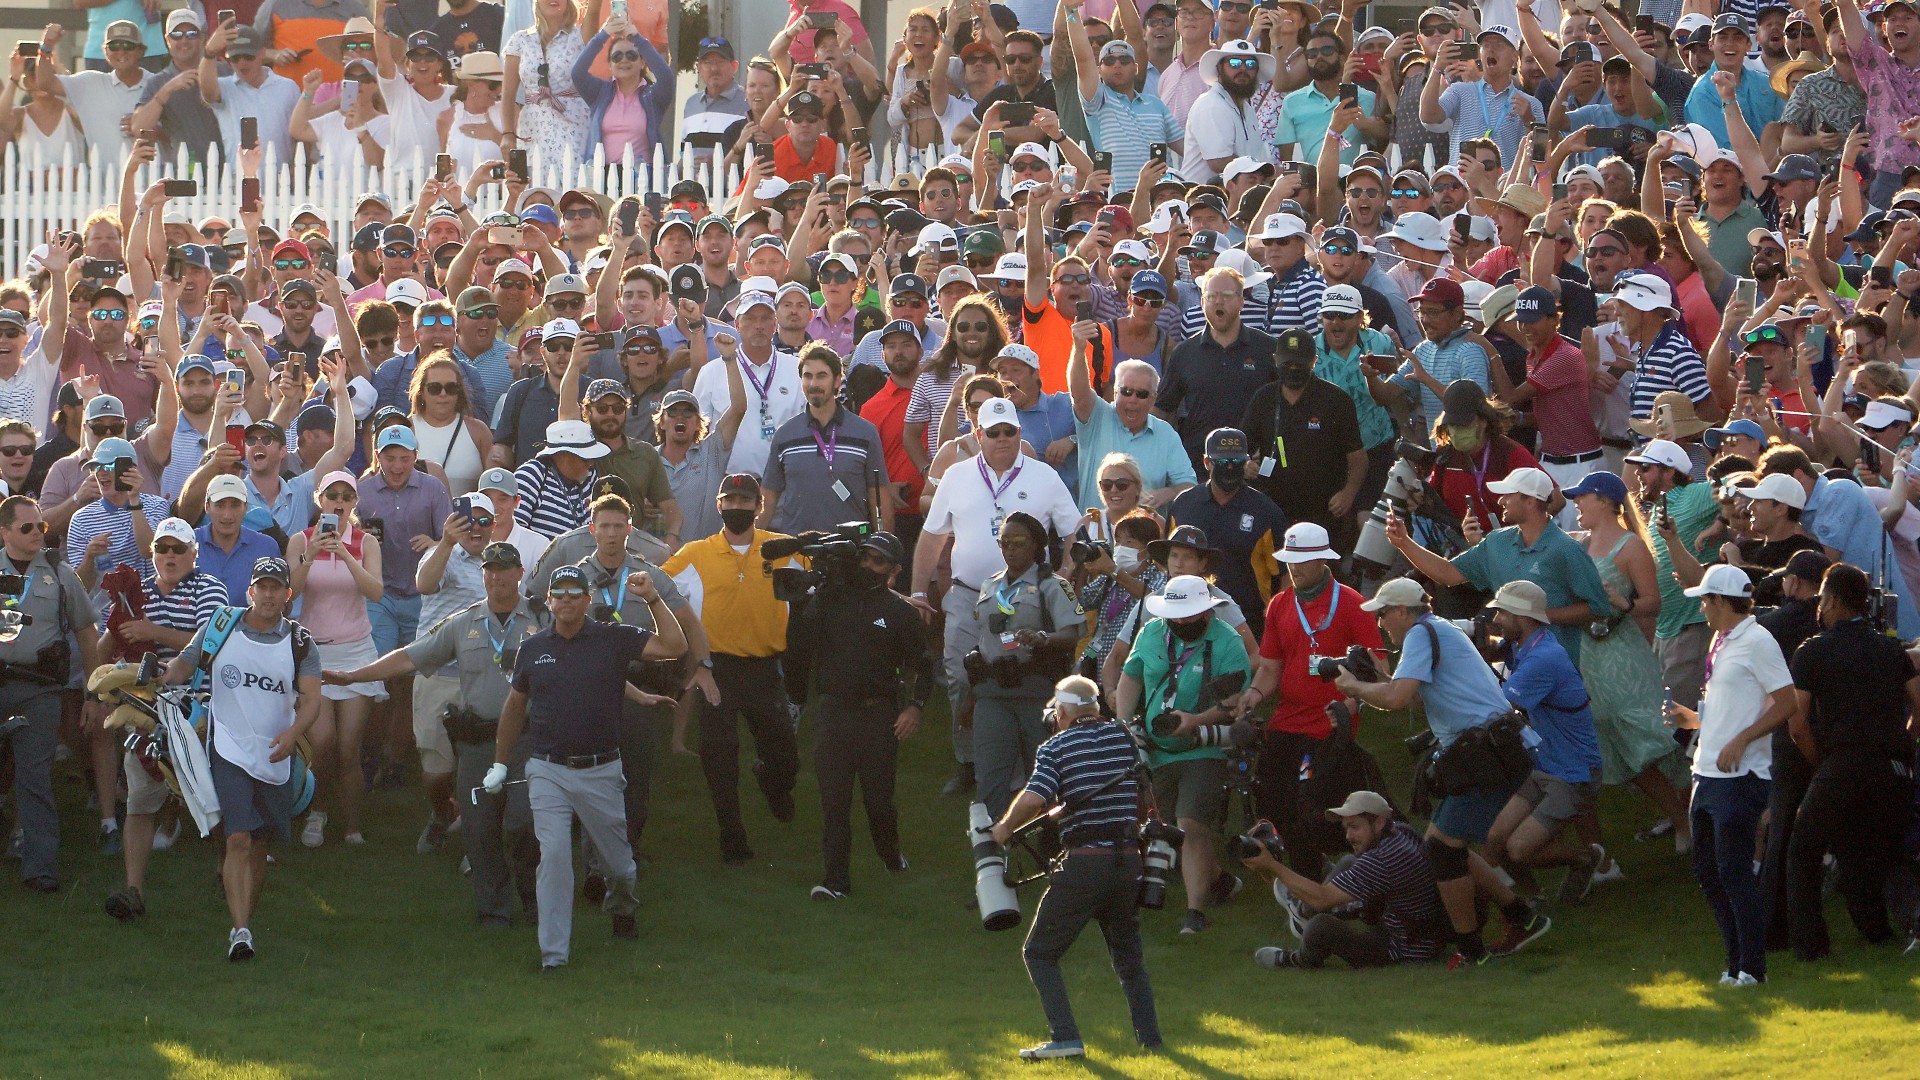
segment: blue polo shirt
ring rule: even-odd
[[[282,478],[278,496],[270,505],[259,490],[250,474],[243,479],[247,490],[250,514],[265,511],[287,536],[303,531],[311,524],[316,511],[315,488],[318,478],[312,469],[290,478]]]
[[[1740,82],[1734,93],[1743,117],[1757,141],[1767,124],[1781,120],[1784,109],[1784,102],[1773,90],[1769,77],[1743,65],[1739,70]],[[1718,147],[1729,147],[1730,141],[1719,91],[1712,81],[1712,75],[1720,70],[1716,62],[1697,78],[1686,102],[1685,114],[1688,121],[1700,124],[1712,134]]]
[[[1021,436],[1043,457],[1048,445],[1062,438],[1076,435],[1077,426],[1070,395],[1066,393],[1046,393],[1042,392],[1030,408],[1018,410],[1017,415],[1022,429]],[[1070,493],[1078,499],[1080,452],[1077,447],[1055,468]]]
[[[1429,614],[1421,617],[1401,641],[1401,657],[1392,677],[1413,679],[1421,683],[1420,692],[1429,725],[1443,746],[1449,746],[1459,735],[1509,711],[1509,705],[1498,680],[1465,633],[1452,624]],[[1436,643],[1439,650],[1438,663],[1433,652]],[[1432,627],[1431,633],[1421,625]]]
[[[1510,526],[1496,530],[1451,561],[1477,588],[1492,592],[1507,582],[1518,579],[1532,581],[1544,590],[1549,608],[1564,607],[1584,598],[1591,605],[1596,616],[1605,616],[1613,610],[1611,600],[1587,551],[1550,520],[1537,540],[1527,546],[1518,527]],[[1556,625],[1552,628],[1566,652],[1577,662],[1583,629],[1581,625]]]
[[[1331,117],[1339,101],[1337,96],[1330,97],[1321,93],[1312,81],[1284,96],[1272,143],[1276,147],[1295,146],[1294,160],[1317,161],[1324,141],[1328,134]],[[1365,137],[1352,125],[1341,134],[1345,141],[1338,157],[1342,164],[1351,165],[1366,147]],[[1375,93],[1360,87],[1358,94],[1362,116],[1374,115]]]
[[[211,537],[210,525],[202,525],[195,533],[198,544],[196,568],[217,578],[222,582],[231,603],[244,605],[251,582],[253,566],[258,559],[283,556],[279,546],[270,538],[242,525],[232,551],[223,550]]]
[[[1150,145],[1156,143],[1175,144],[1185,139],[1182,125],[1158,96],[1144,93],[1128,96],[1114,90],[1102,82],[1091,99],[1081,99],[1093,144],[1112,153],[1114,157],[1112,175],[1116,177],[1136,177],[1147,159]]]
[[[1096,473],[1100,462],[1111,452],[1123,452],[1133,457],[1141,470],[1145,489],[1151,490],[1173,485],[1196,483],[1196,475],[1179,434],[1165,421],[1149,414],[1144,428],[1138,433],[1128,431],[1119,419],[1114,405],[1102,398],[1095,402],[1089,420],[1075,423],[1079,444],[1079,503],[1084,510],[1100,506]]]
[[[1555,636],[1541,629],[1514,649],[1504,690],[1507,699],[1527,712],[1529,728],[1540,738],[1531,748],[1539,769],[1572,784],[1598,781],[1602,764],[1589,697],[1574,662]]]

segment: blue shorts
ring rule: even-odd
[[[1434,829],[1448,837],[1473,843],[1484,843],[1491,826],[1512,795],[1514,789],[1502,788],[1478,788],[1456,795],[1450,795],[1441,801],[1432,816],[1431,823]]]
[[[383,655],[415,641],[422,598],[418,595],[399,597],[388,590],[379,601],[368,601],[366,607],[372,630],[372,637],[378,654]]]
[[[291,839],[291,815],[297,794],[292,782],[274,785],[263,783],[236,765],[228,762],[215,750],[209,747],[209,765],[221,813],[221,821],[229,835],[245,832],[265,841]]]

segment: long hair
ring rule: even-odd
[[[560,31],[576,26],[579,19],[579,8],[577,2],[570,0],[565,6],[565,16],[557,25],[549,25],[543,6],[535,0],[534,9],[536,28],[538,36],[543,45],[549,44]]]
[[[426,383],[431,370],[438,367],[445,367],[452,370],[456,387],[457,418],[463,418],[471,414],[471,408],[462,371],[450,350],[443,349],[429,355],[417,364],[411,379],[408,395],[412,413],[417,416],[422,414]]]
[[[923,360],[922,371],[933,375],[937,381],[946,382],[951,378],[959,358],[957,336],[951,329],[964,313],[971,312],[987,317],[989,324],[989,340],[987,356],[996,356],[1010,339],[1008,328],[999,308],[982,294],[971,294],[956,303],[947,320],[949,329],[940,346],[933,355]]]

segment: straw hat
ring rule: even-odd
[[[1700,434],[1714,425],[1697,417],[1693,403],[1684,392],[1670,390],[1659,393],[1654,399],[1649,419],[1629,421],[1634,432],[1650,438],[1682,439]],[[1669,418],[1664,430],[1656,418],[1662,414],[1663,406]]]

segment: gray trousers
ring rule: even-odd
[[[1144,960],[1137,901],[1142,863],[1137,852],[1128,849],[1108,855],[1069,854],[1051,874],[1024,945],[1023,958],[1046,1015],[1053,1041],[1080,1040],[1059,962],[1089,921],[1099,923],[1113,969],[1125,994],[1135,1035],[1142,1045],[1152,1047],[1161,1043],[1154,998]]]
[[[1344,919],[1325,912],[1313,916],[1304,929],[1300,959],[1303,965],[1310,968],[1322,967],[1330,958],[1340,958],[1355,968],[1385,966],[1393,963],[1389,950],[1389,936],[1385,930],[1356,919]]]
[[[24,679],[16,679],[0,684],[0,720],[20,715],[28,724],[10,737],[14,766],[14,792],[19,824],[23,832],[21,880],[57,879],[56,859],[59,842],[59,818],[56,810],[51,773],[61,720],[61,698],[57,688]]]
[[[574,769],[531,757],[526,763],[528,800],[540,854],[537,878],[538,934],[542,965],[565,964],[569,957],[575,880],[572,847],[572,822],[576,816],[607,869],[609,888],[603,907],[614,915],[631,915],[637,907],[634,885],[636,868],[626,833],[622,790],[624,782],[619,760],[584,769]]]
[[[943,665],[946,677],[950,708],[952,741],[956,760],[963,764],[975,761],[973,732],[961,726],[960,718],[971,693],[964,668],[964,657],[978,645],[979,633],[974,611],[979,592],[955,581],[943,596],[944,632]]]
[[[455,742],[456,794],[460,807],[464,847],[471,869],[470,878],[479,917],[483,920],[509,920],[513,914],[513,899],[517,890],[525,910],[535,911],[534,885],[539,853],[533,834],[527,784],[511,784],[496,796],[479,789],[477,804],[472,797],[494,760],[495,744]],[[514,749],[509,765],[508,781],[524,780],[526,751],[524,739]]]
[[[1020,691],[1011,692],[983,683],[978,689],[985,692],[976,698],[972,733],[977,781],[977,798],[986,805],[995,821],[1003,816],[1028,775],[1036,749],[1047,737],[1043,715],[1052,687],[1037,694]]]

